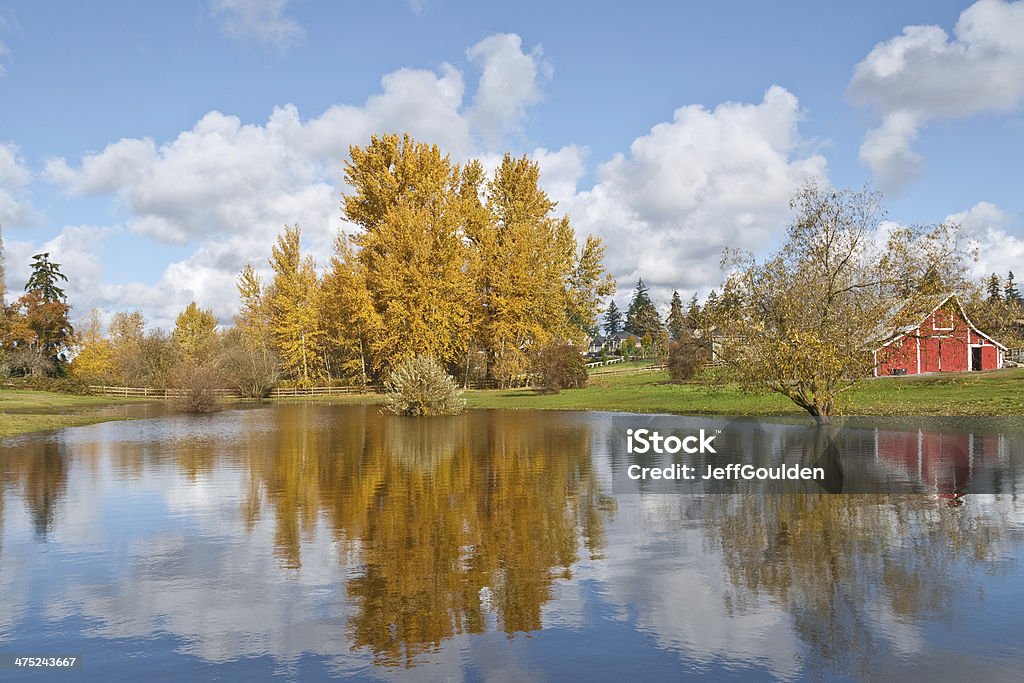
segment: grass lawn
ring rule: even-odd
[[[665,370],[647,370],[649,361],[594,368],[587,387],[546,396],[529,389],[475,390],[464,392],[468,408],[592,410],[645,413],[753,415],[782,415],[803,413],[789,400],[776,394],[743,392],[735,385],[671,384]],[[848,415],[1024,415],[1024,368],[977,373],[953,373],[921,376],[869,379],[841,396],[841,413]],[[125,418],[112,412],[109,407],[145,399],[70,395],[37,391],[0,389],[0,437]],[[341,404],[374,404],[383,401],[379,394],[311,398],[282,399],[278,401],[319,401]]]
[[[0,389],[0,437],[23,433],[96,423],[115,419],[107,408],[133,401],[130,399],[100,396],[86,396],[29,390]]]
[[[545,396],[529,389],[471,390],[464,393],[469,408],[591,410],[643,413],[762,415],[804,414],[793,402],[777,394],[744,392],[734,385],[672,384],[664,370],[648,371],[649,361],[592,368],[588,387]],[[1024,415],[1024,368],[980,373],[952,373],[914,377],[889,377],[866,380],[840,397],[841,413],[850,415]],[[283,400],[316,400],[352,404],[380,403],[381,395],[354,396]]]

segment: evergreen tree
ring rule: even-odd
[[[676,341],[682,339],[685,331],[686,323],[682,309],[682,304],[678,291],[673,291],[670,306],[670,311],[667,318],[666,323],[670,336],[671,340]]]
[[[655,338],[662,328],[661,320],[656,308],[650,298],[647,287],[640,278],[632,296],[626,317],[625,330],[639,339],[646,335]]]
[[[720,311],[719,310],[720,307],[719,296],[716,290],[713,288],[706,298],[703,310],[703,318],[705,322],[711,321],[715,320]]]
[[[607,309],[604,318],[603,328],[607,336],[611,336],[622,329],[622,315],[613,299]]]
[[[1008,303],[1021,304],[1021,295],[1014,281],[1014,275],[1012,271],[1009,271],[1005,282],[1004,291],[1004,298]]]
[[[50,261],[48,252],[33,256],[32,271],[25,287],[26,293],[16,303],[16,310],[20,311],[22,320],[30,332],[28,347],[52,364],[57,374],[62,374],[66,359],[67,345],[73,337],[74,331],[68,317],[70,309],[63,289],[58,286],[59,281],[67,281],[67,277],[61,272],[59,264]]]
[[[992,273],[988,279],[986,284],[987,300],[990,303],[994,303],[1000,301],[1002,298],[1002,286],[999,278],[996,273]]]
[[[686,325],[691,329],[697,329],[701,327],[702,314],[698,298],[696,293],[694,293],[689,302],[688,309],[686,316]]]
[[[51,302],[64,301],[66,297],[64,291],[57,284],[59,280],[67,281],[67,277],[60,271],[60,265],[49,261],[49,252],[33,255],[32,271],[25,287],[26,292],[37,291],[44,301]]]

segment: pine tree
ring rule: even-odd
[[[648,334],[652,339],[656,338],[662,327],[661,320],[656,308],[650,298],[646,286],[640,277],[633,293],[627,313],[625,327],[625,331],[641,339]]]
[[[720,305],[719,296],[716,290],[712,288],[705,301],[703,308],[703,314],[704,322],[707,323],[716,319],[720,312]]]
[[[694,293],[689,302],[686,318],[686,324],[691,330],[702,327],[701,320],[701,310],[698,298],[696,293]]]
[[[999,277],[996,273],[992,273],[988,279],[986,284],[987,300],[990,303],[994,303],[1002,300],[1002,295],[1003,289]]]
[[[49,252],[33,255],[32,271],[24,289],[28,292],[34,291],[38,292],[44,301],[50,302],[65,301],[66,297],[63,289],[58,286],[57,282],[61,280],[67,281],[67,277],[61,272],[59,264],[54,263],[49,260]]]
[[[613,299],[607,309],[604,318],[604,323],[603,328],[607,336],[611,336],[620,331],[622,327],[622,315]]]
[[[1004,297],[1007,302],[1020,305],[1021,301],[1021,295],[1015,283],[1013,271],[1009,271],[1005,281],[1004,292]]]
[[[678,291],[674,290],[672,295],[669,313],[667,317],[666,324],[671,340],[677,341],[683,338],[685,330],[686,324],[682,308],[682,303]]]

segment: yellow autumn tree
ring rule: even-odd
[[[503,380],[527,370],[530,349],[554,340],[581,343],[594,322],[601,298],[614,292],[614,281],[605,273],[601,262],[604,250],[599,238],[588,237],[581,252],[577,255],[577,242],[568,217],[556,218],[553,214],[556,205],[539,186],[539,165],[525,157],[514,158],[507,153],[486,189],[486,206],[491,220],[468,223],[467,229],[477,256],[474,269],[476,291],[480,300],[478,333],[487,351],[491,375]]]
[[[99,310],[93,308],[76,327],[75,355],[69,366],[71,376],[86,382],[107,384],[115,381],[116,371],[114,364],[114,350],[110,341],[105,338],[102,317]]]
[[[250,264],[246,264],[236,285],[240,296],[240,312],[235,318],[235,326],[225,333],[219,360],[227,380],[245,397],[261,398],[279,378],[280,364],[275,347],[273,327],[267,293],[259,276]]]
[[[217,341],[216,329],[218,322],[216,317],[210,309],[200,309],[193,300],[176,318],[175,325],[172,338],[180,358],[184,362],[203,364],[210,360],[214,354]]]
[[[321,284],[321,311],[324,322],[324,344],[339,376],[356,378],[362,385],[366,386],[372,367],[371,344],[379,335],[381,320],[374,307],[366,285],[366,269],[357,257],[353,241],[348,235],[340,233],[335,242],[335,250],[330,263],[330,267]]]
[[[285,372],[293,379],[307,385],[324,375],[319,348],[322,333],[316,304],[318,285],[315,263],[311,257],[302,258],[300,249],[301,233],[299,226],[290,227],[286,226],[273,248],[270,263],[275,275],[268,297],[268,306],[274,340]]]
[[[383,323],[375,328],[369,344],[375,370],[382,374],[402,361],[420,355],[431,356],[445,364],[456,365],[464,356],[470,334],[470,302],[473,288],[466,270],[467,253],[457,192],[460,171],[437,147],[417,142],[407,135],[374,137],[366,148],[351,147],[351,161],[346,164],[345,181],[356,190],[342,200],[346,218],[363,228],[363,233],[354,238],[370,304]]]

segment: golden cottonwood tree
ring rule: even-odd
[[[473,289],[466,270],[467,249],[463,239],[462,218],[456,192],[459,182],[459,170],[437,147],[415,142],[407,135],[400,139],[396,136],[374,137],[366,148],[351,147],[351,161],[346,164],[345,179],[356,191],[343,199],[345,217],[363,228],[363,233],[354,238],[369,300],[382,325],[376,326],[369,343],[375,371],[385,372],[403,360],[420,355],[431,356],[445,364],[455,364],[464,357],[470,332],[470,301]]]
[[[293,378],[305,384],[322,376],[322,365],[318,347],[322,333],[318,323],[318,311],[316,306],[318,283],[315,265],[311,257],[302,258],[300,249],[301,231],[297,225],[285,228],[272,249],[270,264],[274,272],[274,279],[269,293],[268,302],[274,338],[285,371]]]
[[[601,298],[614,292],[614,282],[605,274],[601,261],[604,249],[599,239],[589,236],[579,257],[574,232],[567,217],[554,218],[555,204],[539,186],[539,165],[525,157],[515,158],[507,154],[486,189],[486,207],[492,220],[474,222],[468,235],[476,250],[475,283],[480,302],[479,334],[488,352],[491,374],[502,379],[527,371],[529,349],[553,340],[582,342],[588,328],[593,325]]]
[[[75,355],[69,366],[69,371],[72,376],[86,381],[106,384],[116,381],[116,369],[114,363],[114,350],[110,341],[104,337],[104,327],[99,309],[92,309],[83,321],[76,326]]]
[[[193,300],[177,317],[172,337],[181,360],[188,362],[201,364],[211,359],[214,352],[217,340],[216,329],[218,322],[211,309],[200,309]]]
[[[220,360],[227,378],[244,397],[261,397],[279,378],[280,364],[275,347],[268,296],[259,276],[251,266],[247,264],[240,275],[237,284],[240,297],[240,312],[235,318],[235,327],[226,332]]]
[[[339,235],[327,274],[319,284],[311,261],[300,258],[298,228],[285,230],[273,251],[274,281],[265,294],[275,342],[286,370],[297,379],[342,375],[364,381],[381,378],[403,360],[430,355],[453,372],[484,366],[490,377],[505,380],[528,370],[530,349],[551,341],[580,343],[594,325],[600,300],[614,291],[614,283],[602,266],[604,247],[597,238],[588,238],[580,248],[568,218],[554,216],[555,203],[540,189],[537,163],[507,155],[489,183],[478,160],[459,168],[435,146],[417,142],[408,135],[373,136],[366,147],[352,146],[343,179],[352,190],[342,201],[344,217],[362,230],[352,235]]]
[[[341,375],[358,378],[361,384],[367,384],[371,368],[371,345],[379,335],[381,320],[371,300],[366,284],[366,269],[357,257],[352,239],[343,233],[337,237],[329,271],[324,277],[321,287],[322,312],[325,323],[324,334],[325,344]]]

